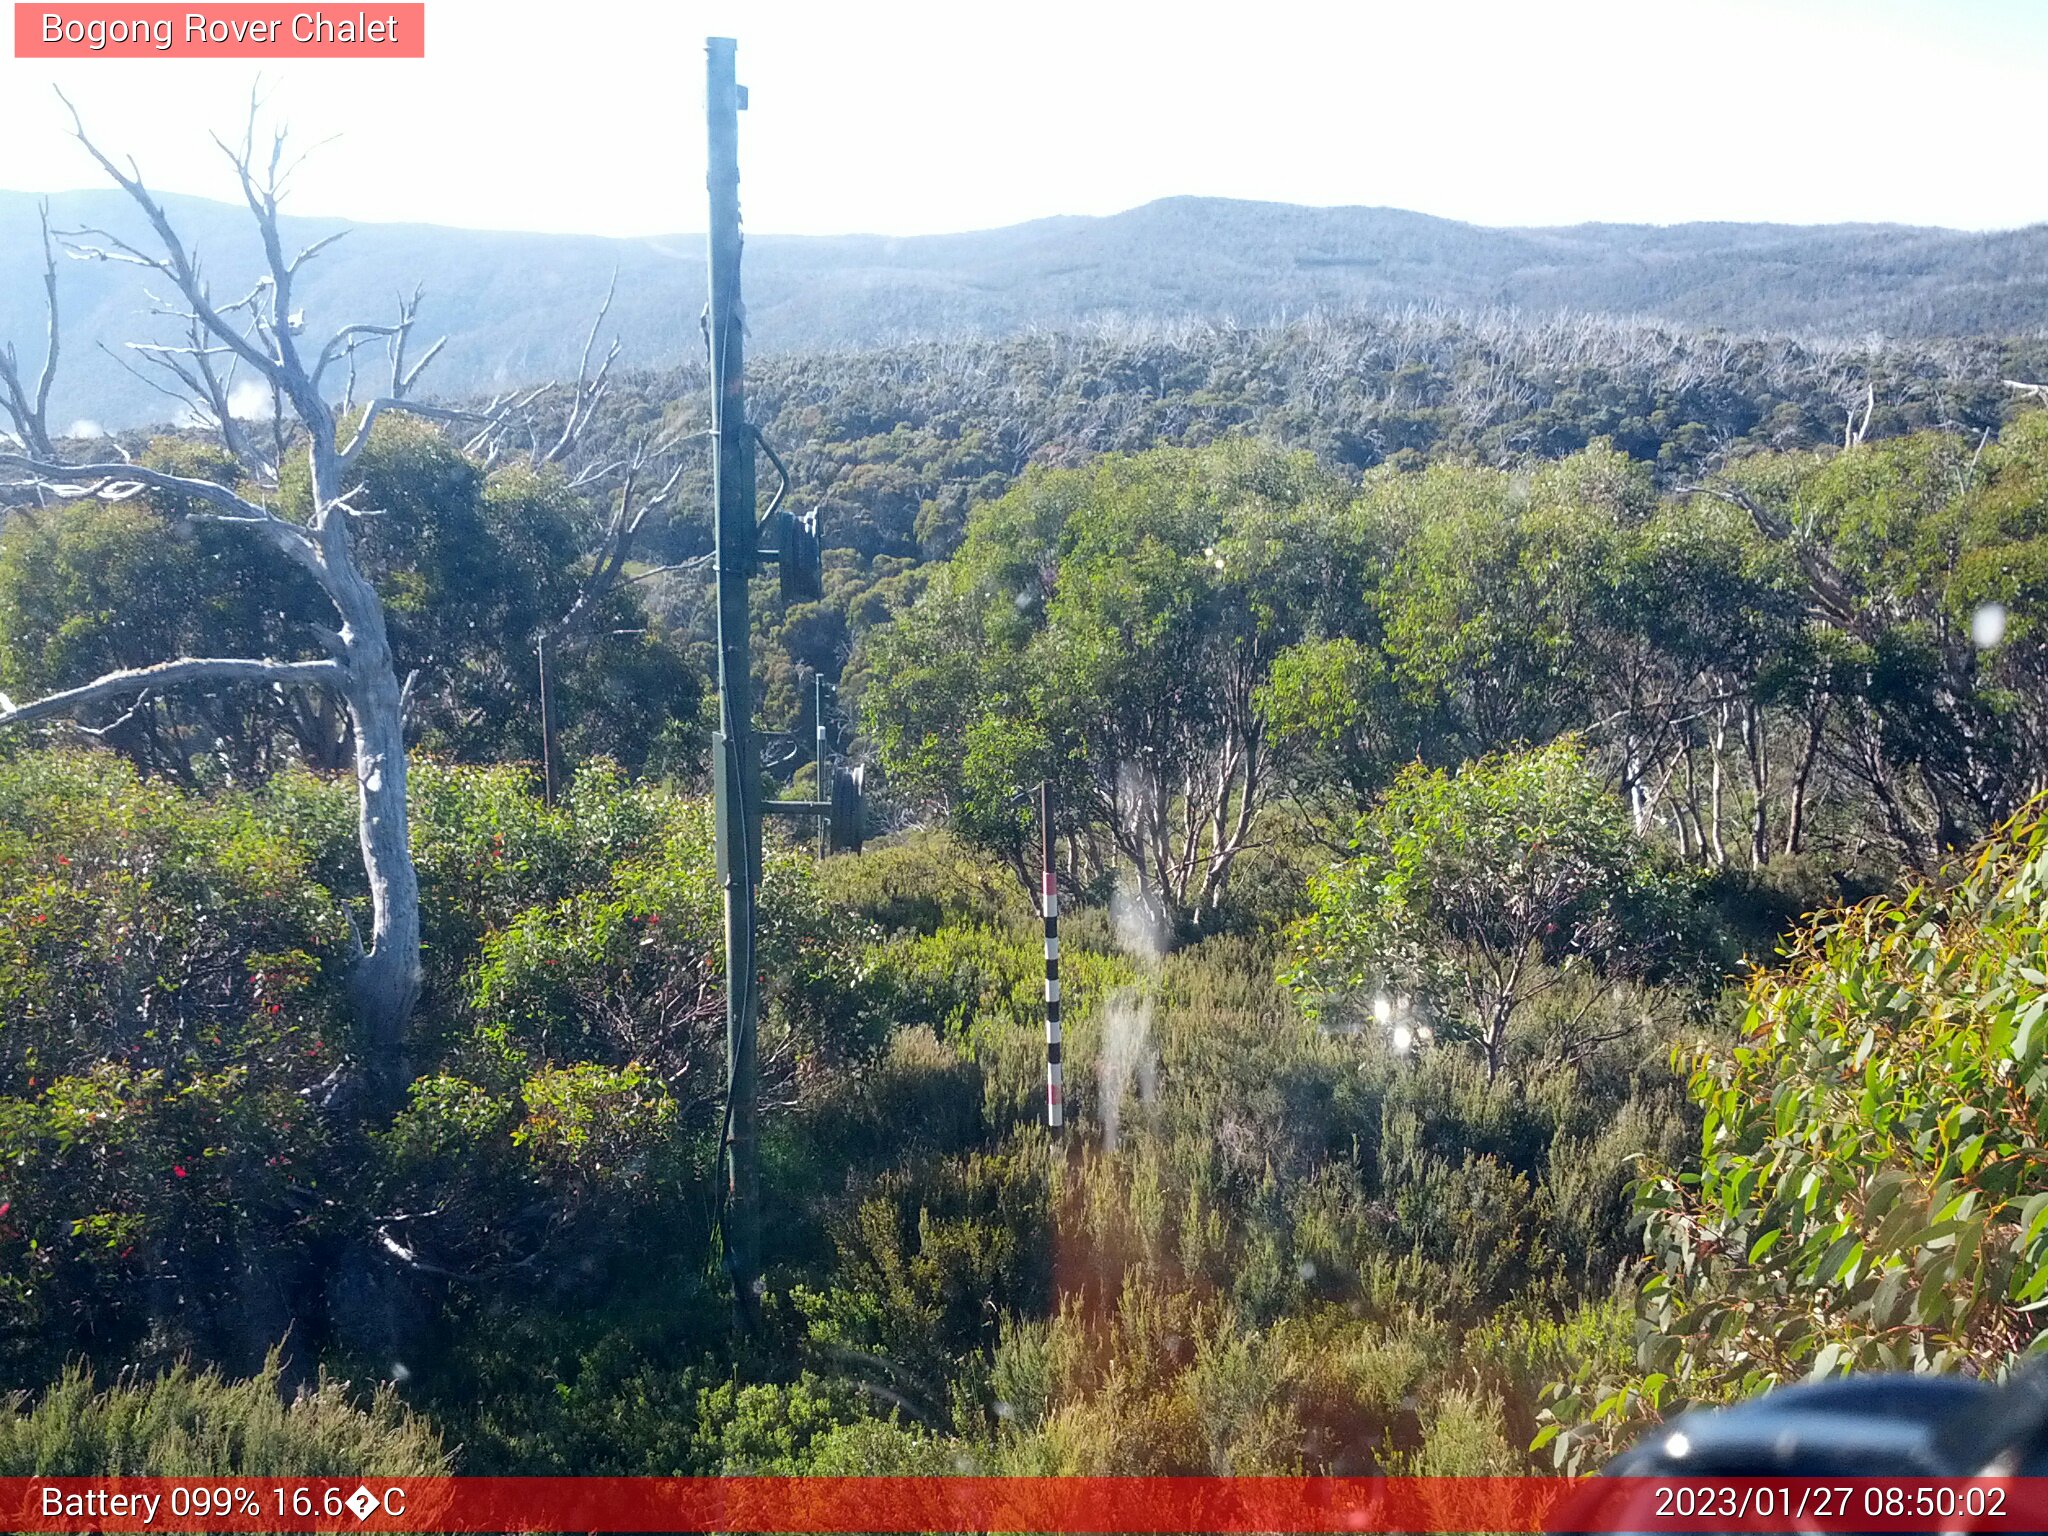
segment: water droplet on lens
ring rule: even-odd
[[[1988,649],[2000,643],[2005,634],[2007,615],[2004,605],[1997,602],[1987,602],[1976,609],[1972,617],[1971,632],[1974,643],[1981,649]]]

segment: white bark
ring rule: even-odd
[[[353,728],[359,839],[372,912],[369,946],[358,950],[348,981],[363,1030],[370,1105],[386,1115],[401,1106],[409,1075],[405,1055],[407,1029],[421,984],[419,889],[409,845],[404,715],[406,690],[395,669],[380,598],[354,559],[352,522],[366,510],[353,506],[345,477],[378,415],[399,409],[441,420],[490,423],[490,417],[417,404],[405,398],[438,345],[409,366],[404,351],[415,322],[417,298],[402,302],[396,323],[347,326],[322,348],[311,368],[301,357],[292,291],[295,277],[320,246],[287,257],[279,232],[278,201],[290,168],[283,164],[284,135],[275,135],[266,161],[257,161],[253,108],[249,132],[238,150],[226,146],[264,248],[267,272],[249,296],[217,305],[198,265],[132,164],[124,171],[94,145],[73,113],[76,137],[149,220],[161,251],[147,251],[100,231],[79,255],[141,266],[168,281],[186,308],[167,310],[187,326],[190,348],[149,348],[143,354],[177,379],[259,485],[276,484],[278,455],[265,456],[228,415],[222,366],[255,371],[291,415],[310,462],[311,512],[305,524],[294,522],[226,487],[125,464],[65,465],[38,444],[19,454],[0,454],[0,467],[61,498],[119,499],[147,490],[169,493],[205,508],[188,516],[240,528],[265,541],[312,576],[340,616],[337,629],[314,631],[330,657],[313,662],[241,658],[186,658],[118,674],[23,705],[0,707],[0,725],[61,716],[114,697],[201,682],[330,687],[341,699]],[[391,361],[389,392],[371,403],[345,447],[321,388],[321,375],[371,341],[383,340]]]
[[[47,200],[40,208],[47,324],[44,360],[34,385],[27,384],[21,372],[18,357],[12,342],[0,346],[0,406],[13,424],[13,436],[30,452],[50,457],[53,451],[47,423],[48,403],[60,351],[60,331],[55,256],[48,219]]]
[[[342,677],[342,668],[333,661],[288,662],[239,658],[180,658],[150,666],[107,673],[92,682],[17,706],[0,694],[0,727],[50,718],[69,718],[93,703],[171,687],[200,683],[259,682],[277,686],[331,686]]]

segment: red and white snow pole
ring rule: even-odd
[[[1058,924],[1058,884],[1055,870],[1054,841],[1049,781],[1044,781],[1039,790],[1041,836],[1045,969],[1045,1025],[1047,1085],[1046,1116],[1050,1136],[1059,1139],[1063,1125],[1063,1076]]]

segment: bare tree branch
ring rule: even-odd
[[[345,228],[317,240],[301,250],[289,263],[290,270],[295,273],[305,264],[328,247],[344,238],[350,231]]]
[[[614,300],[618,275],[615,267],[606,293],[588,332],[580,357],[577,379],[572,389],[563,426],[552,447],[537,458],[536,465],[560,462],[573,451],[607,391],[610,371],[620,351],[620,342],[614,337],[595,376],[590,375],[590,358],[598,336]]]
[[[103,740],[137,718],[156,696],[145,688],[135,699],[130,708],[115,719],[100,727],[89,727],[73,719],[73,727],[82,734],[97,740]]]
[[[208,342],[198,315],[186,312],[187,344],[177,348],[155,343],[131,343],[129,348],[178,380],[196,418],[216,430],[234,457],[262,484],[276,486],[284,447],[274,431],[272,452],[261,452],[254,436],[233,413],[235,354],[224,346]],[[278,400],[273,385],[272,419],[278,418]],[[229,361],[225,375],[214,364],[223,357]]]
[[[268,509],[216,483],[126,463],[60,464],[12,454],[0,454],[0,470],[15,470],[29,477],[22,483],[34,485],[62,499],[125,500],[148,489],[188,497],[221,510],[211,513],[186,513],[186,519],[248,528],[292,561],[322,579],[322,555],[310,531],[276,516]]]
[[[335,362],[352,357],[356,349],[365,342],[393,337],[401,332],[406,322],[402,319],[396,324],[372,323],[357,323],[344,326],[326,343],[314,366],[312,376],[316,384],[321,383],[327,371]]]
[[[419,887],[409,848],[405,715],[408,689],[397,676],[382,600],[356,560],[350,524],[364,512],[351,506],[345,473],[381,410],[397,408],[427,360],[406,368],[403,346],[418,300],[403,301],[396,325],[344,327],[309,372],[298,349],[305,318],[293,305],[293,280],[326,240],[286,257],[278,205],[288,175],[281,130],[259,157],[256,130],[261,101],[253,98],[240,149],[222,142],[257,228],[268,271],[247,294],[224,307],[215,303],[195,253],[184,244],[132,160],[123,169],[92,142],[76,109],[61,94],[79,141],[150,222],[162,251],[153,254],[103,231],[80,232],[101,241],[78,254],[136,265],[167,278],[184,304],[160,303],[161,310],[186,322],[189,346],[147,346],[140,355],[182,385],[252,476],[273,485],[287,445],[304,443],[312,505],[303,526],[212,482],[121,464],[64,465],[44,449],[0,456],[0,471],[13,471],[61,497],[119,500],[147,489],[172,494],[211,509],[186,517],[241,527],[267,540],[310,575],[338,613],[341,624],[321,637],[330,657],[319,662],[192,657],[113,675],[23,707],[5,706],[0,724],[61,714],[120,693],[204,681],[265,681],[275,685],[329,684],[346,710],[358,789],[358,831],[372,911],[371,941],[349,970],[349,987],[365,1031],[373,1098],[381,1111],[394,1112],[404,1099],[406,1031],[421,987]],[[319,371],[346,356],[353,377],[356,345],[381,334],[391,347],[393,395],[370,404],[346,454],[337,451],[337,418],[320,393]],[[223,358],[249,366],[271,391],[273,454],[263,456],[230,411],[232,370],[215,367]],[[471,424],[476,415],[403,403],[418,414]]]
[[[145,667],[108,673],[92,682],[19,705],[0,695],[0,726],[70,715],[94,703],[140,691],[147,692],[199,682],[261,682],[279,686],[335,686],[344,678],[343,667],[331,660],[290,662],[241,658],[182,658]]]
[[[671,499],[687,466],[680,460],[654,492],[635,498],[646,456],[638,451],[625,470],[603,538],[587,578],[568,610],[550,627],[549,634],[565,636],[573,632],[621,582],[621,578],[635,540],[649,515]],[[682,562],[663,570],[681,569],[698,562]]]
[[[56,92],[72,117],[74,137],[146,216],[164,249],[163,256],[152,256],[104,231],[83,230],[80,235],[95,235],[108,241],[105,248],[83,248],[80,253],[92,258],[126,260],[157,271],[171,278],[192,306],[200,322],[268,378],[277,378],[283,365],[238,330],[210,301],[208,287],[193,256],[180,239],[161,205],[148,190],[132,160],[125,172],[90,139],[76,108],[60,89]],[[274,223],[267,245],[275,244]],[[247,169],[243,169],[244,184],[248,186]]]
[[[56,263],[49,222],[49,205],[45,199],[40,208],[47,318],[47,336],[44,360],[33,390],[25,388],[13,342],[0,345],[0,403],[13,423],[13,433],[29,452],[48,458],[55,455],[47,424],[48,403],[60,351],[60,331]]]
[[[373,400],[366,405],[362,419],[346,445],[336,450],[337,464],[344,469],[350,465],[369,441],[371,430],[377,418],[386,412],[396,411],[430,420],[465,425],[480,425],[487,430],[499,422],[506,412],[502,409],[495,413],[471,411],[386,395]]]
[[[402,351],[398,352],[394,358],[393,396],[402,398],[408,395],[420,376],[446,346],[446,336],[436,340],[410,369],[404,369]]]
[[[687,560],[656,566],[625,578],[621,585],[629,585],[654,579],[667,574],[706,569],[715,557],[708,553]]]

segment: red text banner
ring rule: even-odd
[[[0,1529],[24,1532],[468,1532],[1089,1532],[1115,1536],[1173,1532],[1756,1532],[2023,1531],[2048,1529],[2048,1479],[1646,1478],[1567,1480],[1555,1478],[999,1478],[947,1477],[592,1479],[504,1478],[0,1478]]]
[[[19,0],[14,5],[14,53],[17,58],[87,59],[100,58],[423,58],[425,54],[425,5],[422,1],[323,6],[262,3],[187,4],[35,3]]]

